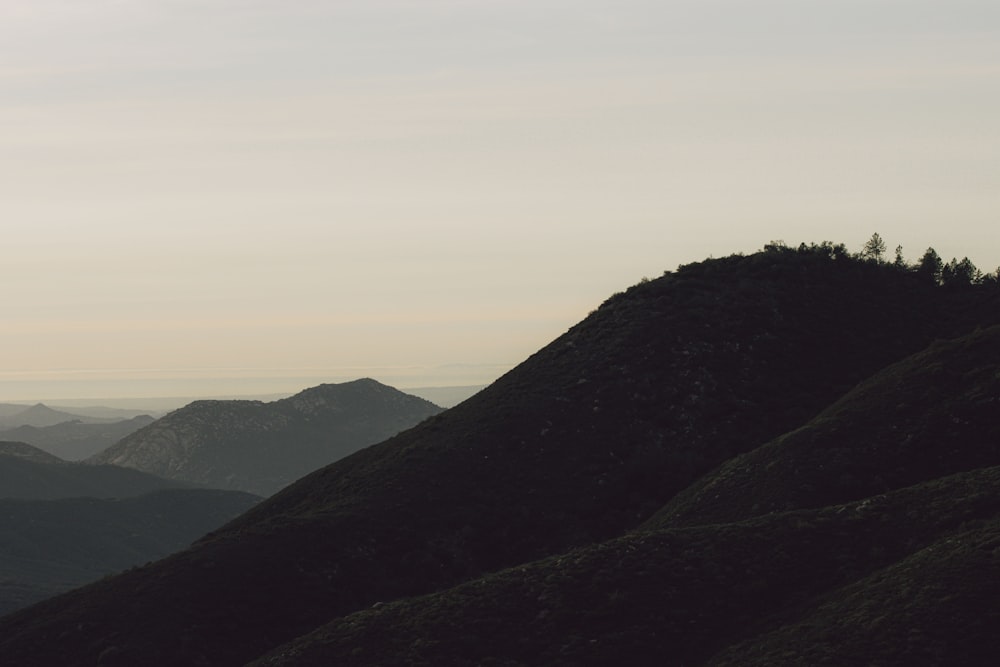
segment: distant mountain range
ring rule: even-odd
[[[132,497],[167,488],[190,488],[194,485],[166,479],[136,470],[108,465],[89,465],[64,461],[38,448],[19,442],[0,442],[0,498],[11,498],[41,500],[79,497],[110,498]]]
[[[26,425],[36,427],[46,427],[62,423],[75,421],[80,422],[95,423],[117,420],[88,417],[53,409],[41,403],[31,406],[24,406],[8,404],[4,404],[4,408],[0,413],[0,429],[7,430]]]
[[[237,492],[192,489],[183,484],[125,468],[68,463],[31,445],[17,442],[0,442],[0,613],[7,612],[124,569],[157,559],[188,546],[193,540],[240,514],[261,498]]]
[[[320,467],[391,436],[441,412],[441,407],[369,379],[345,383],[320,385],[284,399],[266,403],[258,401],[196,401],[130,434],[114,445],[88,459],[89,464],[110,464],[137,469],[168,478],[215,488],[236,489],[267,496]]]
[[[993,665],[1000,648],[1000,430],[1000,289],[995,283],[942,284],[914,268],[855,257],[827,243],[796,248],[772,244],[763,252],[690,264],[613,296],[587,318],[474,397],[374,446],[366,447],[299,480],[177,554],[0,618],[0,656],[17,665],[552,665]]]
[[[80,405],[67,406],[49,405],[44,403],[24,404],[0,403],[0,419],[7,425],[4,427],[19,426],[31,423],[32,419],[24,419],[23,415],[31,415],[30,409],[41,406],[58,414],[65,421],[79,421],[89,423],[107,423],[126,420],[149,414],[156,417],[157,411],[151,408],[139,410],[95,405],[81,401]],[[7,418],[19,416],[22,418],[14,419]],[[32,424],[37,426],[41,426],[46,424]]]
[[[68,461],[79,461],[106,449],[128,435],[153,422],[154,418],[148,415],[144,415],[124,420],[108,422],[88,423],[77,420],[60,422],[54,425],[42,427],[27,425],[0,431],[0,439],[5,440],[26,442]]]

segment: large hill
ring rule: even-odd
[[[715,469],[637,529],[617,538],[484,576],[442,592],[381,605],[341,618],[267,655],[259,665],[491,664],[661,664],[664,654],[677,664],[993,664],[1000,637],[975,628],[996,628],[1000,613],[991,600],[1000,590],[1000,360],[1000,325],[952,341],[939,343],[880,372],[805,425]]]
[[[793,250],[781,248],[690,265],[612,297],[589,317],[483,391],[439,416],[311,474],[177,555],[34,606],[0,620],[0,652],[19,664],[242,664],[256,658],[280,664],[650,664],[724,661],[740,642],[761,638],[758,664],[770,664],[803,628],[837,649],[837,631],[870,632],[874,609],[838,618],[870,576],[885,601],[896,599],[907,572],[919,587],[950,567],[982,566],[992,553],[955,544],[990,545],[997,502],[990,454],[970,454],[935,475],[923,456],[910,471],[848,471],[883,481],[845,482],[828,494],[778,490],[766,498],[739,497],[731,517],[715,515],[710,523],[680,521],[714,509],[687,486],[730,478],[719,465],[764,446],[778,452],[797,429],[818,429],[815,440],[851,432],[855,411],[830,406],[885,366],[925,349],[936,339],[956,337],[1000,321],[1000,292],[994,285],[938,286],[912,271],[852,257],[826,244]],[[948,647],[921,621],[909,639],[916,655],[931,655]],[[970,632],[964,656],[974,663],[994,633]],[[890,613],[878,621],[897,635],[908,632]],[[960,393],[947,414],[960,419],[969,397]],[[979,570],[987,592],[997,574],[993,566]],[[980,593],[957,587],[953,607]],[[905,412],[905,397],[894,403],[889,382],[884,403]],[[966,376],[989,394],[988,374]],[[947,365],[947,359],[928,357],[912,366]],[[925,426],[900,426],[899,439]]]
[[[294,396],[271,402],[243,400],[199,400],[165,416],[87,460],[92,463],[129,467],[169,478],[217,488],[242,490],[262,495],[271,494],[302,476],[368,445],[379,442],[441,411],[435,404],[367,379],[339,384],[325,384],[302,391]]]

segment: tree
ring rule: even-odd
[[[895,252],[894,266],[899,269],[906,269],[906,264],[903,255],[903,249],[901,245],[897,245]]]
[[[943,261],[933,248],[929,247],[920,260],[916,268],[916,274],[922,278],[925,282],[936,285],[941,284],[944,265]]]
[[[878,263],[882,263],[882,257],[886,251],[886,244],[878,233],[874,233],[862,250],[861,254],[862,258],[872,260]]]
[[[983,285],[988,285],[994,287],[1000,285],[1000,267],[994,272],[984,274],[981,281]]]
[[[950,286],[964,286],[974,284],[980,282],[982,274],[974,264],[966,256],[960,261],[953,258],[948,264],[943,267],[942,274],[942,284]]]

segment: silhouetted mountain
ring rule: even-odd
[[[181,482],[161,478],[147,473],[109,465],[88,465],[63,461],[39,449],[23,443],[0,442],[0,498],[12,498],[42,500],[81,497],[108,498],[120,498],[140,495],[157,490],[192,486]]]
[[[937,480],[922,474],[923,462],[890,479],[900,485],[924,483],[839,505],[674,528],[660,511],[676,494],[725,462],[801,428],[861,381],[933,342],[1000,321],[1000,290],[979,285],[946,290],[896,267],[852,259],[832,246],[818,246],[707,261],[643,283],[613,297],[583,321],[486,389],[446,412],[375,446],[366,448],[300,480],[179,554],[0,619],[0,654],[19,664],[241,664],[267,653],[278,664],[693,664],[709,661],[742,642],[762,639],[760,664],[782,662],[780,640],[764,642],[807,618],[828,619],[852,599],[860,583],[894,567],[923,576],[946,565],[920,554],[965,534],[986,545],[999,502],[996,470],[984,468]],[[992,627],[982,626],[964,653],[971,663],[992,646]],[[847,432],[855,411],[831,409],[829,433]],[[930,652],[948,649],[930,630],[913,641]],[[999,572],[992,566],[976,574],[990,591]],[[962,375],[989,393],[989,372]],[[999,465],[984,455],[962,454],[970,466]],[[960,414],[971,395],[959,394],[945,414]],[[914,606],[917,633],[934,624]],[[807,630],[828,639],[837,636],[831,626]],[[982,423],[964,432],[992,438]],[[983,564],[980,554],[959,554],[968,563]],[[913,366],[945,364],[931,356]],[[858,613],[856,628],[876,619]],[[901,424],[900,436],[923,429]],[[982,419],[986,410],[969,410],[970,419]],[[847,664],[832,650],[829,664]],[[740,505],[764,505],[747,496]]]
[[[153,417],[145,415],[121,421],[94,423],[84,423],[78,420],[62,422],[48,427],[24,426],[8,430],[0,431],[0,439],[26,442],[68,461],[79,461],[106,449],[128,435],[153,422]]]
[[[39,501],[0,499],[0,615],[116,572],[160,558],[186,547],[195,539],[226,522],[258,502],[261,498],[240,492],[210,490],[172,489],[126,499],[79,498]]]
[[[241,400],[197,401],[156,421],[89,459],[90,463],[111,464],[138,469],[165,477],[217,488],[238,489],[266,496],[308,473],[357,450],[385,439],[441,411],[436,405],[368,379],[340,384],[327,384],[305,390],[294,396],[268,403]]]

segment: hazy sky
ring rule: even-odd
[[[875,230],[913,261],[930,245],[946,258],[967,255],[984,271],[1000,266],[1000,4],[993,0],[615,0],[364,0],[0,0],[0,217],[3,227],[0,399],[282,392],[366,375],[400,386],[487,383],[557,336],[614,292],[682,263],[759,248],[772,239],[843,242],[856,251]]]

